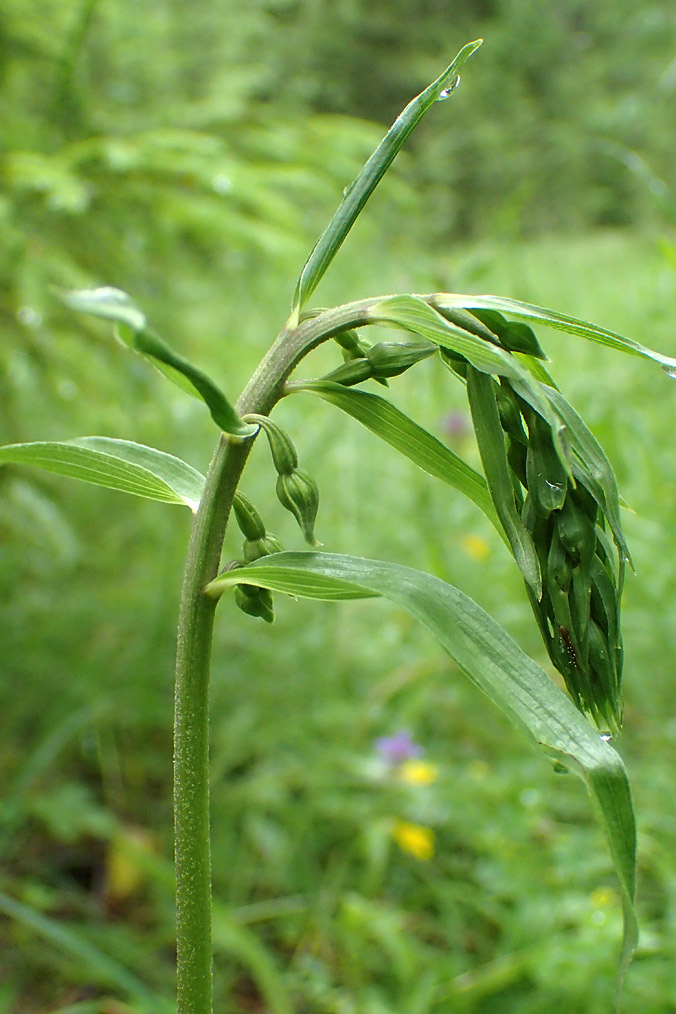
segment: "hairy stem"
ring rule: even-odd
[[[236,441],[222,435],[210,464],[204,493],[193,525],[185,569],[178,628],[175,697],[174,752],[174,797],[177,929],[177,976],[178,1014],[212,1014],[211,867],[209,817],[209,688],[211,645],[216,602],[205,595],[203,589],[217,574],[227,522],[236,489],[254,440]],[[238,401],[237,412],[268,414],[282,395],[284,382],[296,365],[309,351],[341,330],[370,323],[366,314],[373,299],[328,310],[292,329],[284,329],[261,362]]]

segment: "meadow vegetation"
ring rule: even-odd
[[[38,4],[40,19],[12,0],[2,18],[4,152],[2,156],[0,443],[103,433],[158,446],[206,470],[213,430],[198,406],[108,341],[106,328],[71,315],[50,296],[50,285],[118,284],[151,309],[159,329],[235,394],[288,314],[290,292],[308,245],[391,118],[466,38],[487,37],[445,116],[426,122],[317,293],[322,306],[381,292],[446,290],[499,293],[593,320],[675,356],[676,242],[669,216],[676,185],[667,109],[673,108],[675,19],[669,4],[562,4],[544,20],[536,2],[458,3],[458,21],[449,26],[441,3],[412,20],[413,3],[253,3],[238,17],[201,3],[187,26],[177,2],[122,16],[114,3]],[[216,1011],[282,1014],[545,1014],[606,1014],[621,935],[621,910],[611,864],[582,787],[545,765],[408,616],[382,602],[310,603],[278,598],[272,628],[223,603],[216,629],[212,694]],[[171,722],[175,621],[189,519],[180,512],[40,473],[0,468],[1,725],[0,754],[0,1010],[13,1014],[139,1014],[173,1010],[174,931],[171,823]],[[624,991],[627,1014],[674,1010],[676,891],[672,690],[676,632],[676,470],[670,378],[635,361],[566,336],[539,331],[557,381],[609,453],[627,508],[623,520],[638,574],[628,577],[624,600],[626,712],[618,747],[631,774],[638,822],[641,944]],[[283,402],[278,413],[323,492],[316,533],[328,550],[393,560],[434,573],[471,594],[544,666],[549,667],[514,563],[484,516],[324,405],[299,398]],[[423,364],[396,383],[395,403],[479,467],[461,388]],[[246,491],[256,502],[269,500],[267,451],[259,448],[247,469]],[[377,740],[405,732],[423,752],[403,763],[390,762]],[[336,351],[322,348],[300,370],[316,375],[337,365]],[[273,529],[289,549],[300,545],[294,522],[277,511]],[[239,538],[229,532],[225,558],[239,555]]]

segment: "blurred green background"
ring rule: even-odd
[[[72,316],[52,298],[50,287],[112,284],[130,291],[166,338],[212,373],[234,397],[284,321],[298,270],[342,193],[395,115],[471,38],[486,38],[452,100],[433,109],[379,190],[317,294],[320,306],[384,292],[446,290],[500,293],[592,320],[673,355],[676,284],[676,9],[671,0],[538,3],[533,0],[252,0],[246,4],[160,0],[134,6],[106,0],[5,0],[0,17],[0,316],[0,441],[104,434],[156,445],[205,471],[216,435],[205,412],[110,340],[109,327]],[[279,599],[272,629],[223,601],[218,619],[213,682],[213,782],[216,1009],[229,1014],[407,1014],[567,1012],[609,1012],[622,920],[609,857],[580,783],[553,773],[407,617],[382,603],[311,604]],[[0,785],[0,1011],[10,1014],[142,1014],[172,1010],[171,725],[175,619],[189,513],[16,467],[0,469]],[[639,907],[643,940],[626,986],[627,1013],[676,1011],[676,723],[671,682],[676,648],[676,456],[673,435],[674,384],[656,367],[568,337],[540,333],[556,379],[604,445],[617,471],[636,568],[625,592],[626,719],[619,747],[633,780],[639,827]],[[317,531],[327,550],[387,558],[431,571],[475,596],[545,667],[547,663],[513,564],[481,515],[329,408],[298,397],[277,410],[323,493]],[[476,463],[461,386],[430,360],[393,385],[393,401]],[[288,548],[300,548],[300,535],[276,503],[266,449],[258,448],[242,483]],[[387,767],[373,744],[404,729],[425,750],[417,768]],[[304,376],[338,365],[338,350],[324,348],[302,366]],[[226,558],[239,556],[239,539],[228,534]]]

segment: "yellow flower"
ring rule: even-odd
[[[608,887],[602,886],[593,890],[590,895],[590,900],[593,907],[600,909],[610,907],[616,905],[616,895],[613,889]]]
[[[398,778],[405,783],[412,785],[427,785],[436,781],[438,777],[438,767],[428,762],[420,760],[408,760],[401,764],[398,770]]]
[[[435,834],[432,829],[416,824],[397,820],[392,827],[392,836],[402,850],[421,860],[426,861],[430,860],[434,853]]]
[[[461,537],[460,542],[461,546],[470,558],[477,562],[484,562],[491,556],[491,550],[489,544],[486,539],[476,534],[470,533]]]

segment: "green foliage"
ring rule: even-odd
[[[399,151],[433,103],[447,98],[455,88],[459,80],[459,71],[466,61],[481,44],[481,39],[463,47],[449,67],[419,95],[406,106],[353,182],[345,189],[343,199],[329,224],[319,238],[300,274],[295,291],[291,319],[297,320],[304,305],[315,289],[373,192],[388,170]]]
[[[180,388],[206,404],[215,423],[225,432],[238,437],[252,436],[256,429],[244,424],[225,396],[211,379],[205,373],[182,356],[175,353],[147,324],[145,315],[126,293],[114,288],[102,287],[94,290],[77,290],[61,293],[61,298],[66,305],[75,310],[113,321],[117,326],[116,333],[122,341],[145,358]]]
[[[368,597],[378,593],[406,609],[434,634],[462,671],[563,769],[571,762],[585,781],[603,825],[616,866],[622,892],[625,923],[622,971],[624,975],[638,940],[638,926],[634,910],[636,829],[628,780],[622,761],[574,710],[543,673],[487,614],[463,593],[429,575],[390,563],[323,553],[284,554],[277,554],[242,570],[216,578],[205,590],[215,597],[237,581],[319,600],[352,599],[357,591]]]
[[[582,793],[551,773],[400,613],[366,601],[327,607],[279,599],[278,622],[290,635],[283,642],[235,617],[219,630],[214,648],[213,759],[215,927],[220,1003],[238,1010],[265,991],[264,960],[275,967],[278,993],[294,1007],[405,1010],[417,1002],[431,1011],[537,1010],[605,1014],[619,945],[620,913],[609,867]],[[169,687],[175,607],[170,588],[178,581],[186,529],[175,533],[172,511],[120,501],[104,533],[92,508],[93,487],[50,483],[39,487],[76,528],[79,546],[98,543],[96,570],[76,568],[49,549],[47,526],[12,537],[3,513],[3,559],[24,592],[4,592],[4,667],[25,690],[7,698],[3,782],[9,787],[71,702],[107,698],[112,708],[82,715],[23,789],[5,861],[11,893],[92,939],[146,982],[169,991],[172,885],[157,863],[171,861],[168,827]],[[637,570],[652,580],[628,580],[624,610],[627,710],[621,750],[630,759],[639,823],[640,874],[638,902],[644,940],[625,988],[625,1011],[670,1011],[672,984],[673,833],[663,807],[672,779],[668,659],[673,655],[673,517],[655,520],[653,499],[673,503],[673,454],[664,402],[670,381],[605,352],[604,387],[591,378],[599,348],[551,333],[546,347],[560,362],[558,378],[606,448],[633,513],[624,518]],[[325,490],[336,474],[342,481],[322,505],[322,525],[338,551],[378,555],[430,570],[473,595],[545,666],[502,544],[468,501],[433,495],[428,477],[360,434],[335,442],[336,417],[283,401],[279,419],[293,431],[304,420],[300,450]],[[481,289],[507,289],[551,305],[568,301],[581,315],[604,320],[668,349],[670,322],[649,306],[657,284],[666,285],[657,250],[643,238],[618,235],[475,250],[465,263],[467,289],[481,266]],[[32,934],[11,932],[5,951],[10,976],[28,1011],[66,1006],[76,984],[92,982],[91,972]],[[116,843],[81,832],[68,850],[31,811],[63,783],[92,785],[104,811],[118,827]],[[467,437],[442,428],[448,412],[464,413],[461,386],[438,382],[425,363],[398,384],[396,401],[479,467]],[[408,726],[440,772],[433,786],[408,786],[381,769],[371,746],[377,735]],[[298,546],[294,522],[270,498],[269,455],[260,451],[251,462],[247,488],[285,544]],[[393,817],[433,828],[436,855],[426,862],[400,850],[389,829]],[[128,865],[141,877],[130,895],[101,897],[95,876],[109,876],[124,841]],[[394,525],[389,504],[371,496],[374,486],[388,489],[398,508]],[[240,663],[245,651],[257,672],[256,698]],[[593,290],[580,288],[590,264],[603,265]],[[73,879],[74,864],[96,871],[91,886]],[[634,278],[632,294],[615,288],[618,275]],[[319,373],[331,364],[328,349],[315,352]],[[262,957],[259,965],[238,936],[243,931]],[[152,836],[150,850],[133,836],[139,828]],[[168,410],[155,406],[161,425],[172,429]],[[31,538],[41,546],[31,575]],[[6,472],[2,496],[20,480]],[[237,536],[230,538],[230,555],[242,555]],[[101,512],[115,494],[100,492]]]
[[[635,184],[613,145],[643,157],[672,190],[676,184],[671,139],[676,72],[673,58],[676,26],[672,8],[661,0],[647,0],[638,7],[629,0],[588,4],[565,0],[544,15],[538,0],[457,0],[451,26],[445,4],[410,0],[376,0],[368,5],[347,0],[310,9],[290,3],[276,5],[277,39],[270,51],[278,95],[310,102],[313,108],[364,116],[386,124],[445,58],[449,29],[457,38],[485,38],[482,59],[486,70],[457,103],[452,131],[431,127],[413,141],[417,156],[408,173],[427,202],[423,237],[450,238],[470,235],[530,236],[553,230],[627,226],[651,216],[651,195]]]
[[[188,505],[194,512],[199,505],[205,478],[180,459],[160,451],[127,441],[103,437],[84,437],[67,442],[37,442],[0,447],[0,461],[34,465],[53,472],[151,499]]]
[[[278,608],[290,640],[283,645],[246,623],[217,634],[213,691],[215,943],[221,1009],[352,1013],[565,1010],[606,1014],[621,920],[608,866],[583,801],[532,757],[400,614],[363,601],[334,610],[282,601]],[[170,447],[203,470],[207,423],[183,400],[164,401],[132,360],[118,363],[99,326],[76,322],[47,297],[48,286],[118,285],[136,293],[160,329],[209,366],[223,362],[223,334],[234,382],[247,375],[283,315],[289,289],[267,269],[285,265],[319,203],[333,202],[382,130],[325,113],[343,109],[388,122],[447,47],[447,12],[403,1],[388,5],[256,3],[234,13],[206,3],[190,13],[169,2],[137,11],[132,24],[109,2],[23,7],[12,0],[1,15],[2,115],[10,142],[3,158],[0,414],[4,442],[59,436],[99,429]],[[175,594],[184,542],[187,532],[150,505],[69,487],[10,465],[0,469],[0,580],[3,662],[8,677],[0,764],[9,793],[2,814],[5,979],[0,1004],[19,1014],[42,1010],[104,1014],[122,997],[137,1012],[171,1006],[173,928],[167,737]],[[459,5],[470,37],[486,33],[497,57],[455,106],[453,131],[423,133],[413,178],[429,201],[419,253],[397,276],[397,288],[412,290],[432,271],[468,290],[509,291],[524,300],[562,305],[668,348],[673,276],[639,234],[502,246],[495,240],[454,254],[430,248],[429,237],[454,231],[522,235],[550,226],[638,220],[646,207],[622,161],[597,145],[599,131],[643,152],[668,181],[671,19],[655,3],[625,12],[632,36],[616,32],[618,9],[563,7],[544,20],[536,4]],[[640,573],[655,576],[626,592],[629,715],[624,740],[638,788],[644,945],[627,986],[626,1010],[668,1012],[672,1005],[673,830],[663,812],[671,786],[668,659],[673,656],[673,518],[654,522],[654,502],[673,503],[672,437],[655,378],[609,360],[601,386],[594,351],[560,345],[564,387],[584,407],[637,514],[625,523]],[[335,442],[336,422],[288,401],[279,409],[323,489],[322,526],[336,549],[395,558],[467,588],[544,664],[496,534],[460,499],[434,497],[426,477],[347,431]],[[407,414],[364,403],[375,395],[343,390],[340,405],[392,443],[392,412],[403,426],[398,449],[449,483],[454,458],[480,467],[457,396],[422,366],[396,392]],[[392,269],[398,228],[413,233],[411,196],[389,185],[407,214],[389,218],[381,239],[338,269],[334,287],[387,291],[379,265]],[[410,784],[372,752],[375,736],[409,726],[439,772],[433,785]],[[134,455],[114,455],[147,491],[168,482],[168,500],[192,501],[202,476],[183,461],[169,471],[138,444]],[[405,850],[394,832],[402,825],[436,835],[431,858]],[[247,478],[256,502],[271,504],[269,482],[254,455]],[[562,47],[586,33],[585,59],[561,60]],[[272,523],[291,546],[298,537],[280,510]],[[464,303],[436,308],[461,329]],[[88,438],[108,469],[111,438]],[[240,664],[244,651],[256,670],[256,696]],[[319,375],[336,365],[323,349],[315,354]],[[532,324],[512,303],[492,308]],[[475,319],[499,332],[477,301]],[[620,402],[637,425],[617,423]],[[590,131],[583,144],[573,109]],[[451,410],[458,428],[440,428]],[[547,882],[546,902],[531,886]]]
[[[326,380],[312,382],[297,382],[289,386],[289,392],[308,391],[335,405],[357,420],[429,474],[438,478],[457,489],[475,503],[500,531],[500,527],[491,501],[485,479],[447,446],[402,413],[390,402],[370,392],[350,390]]]

